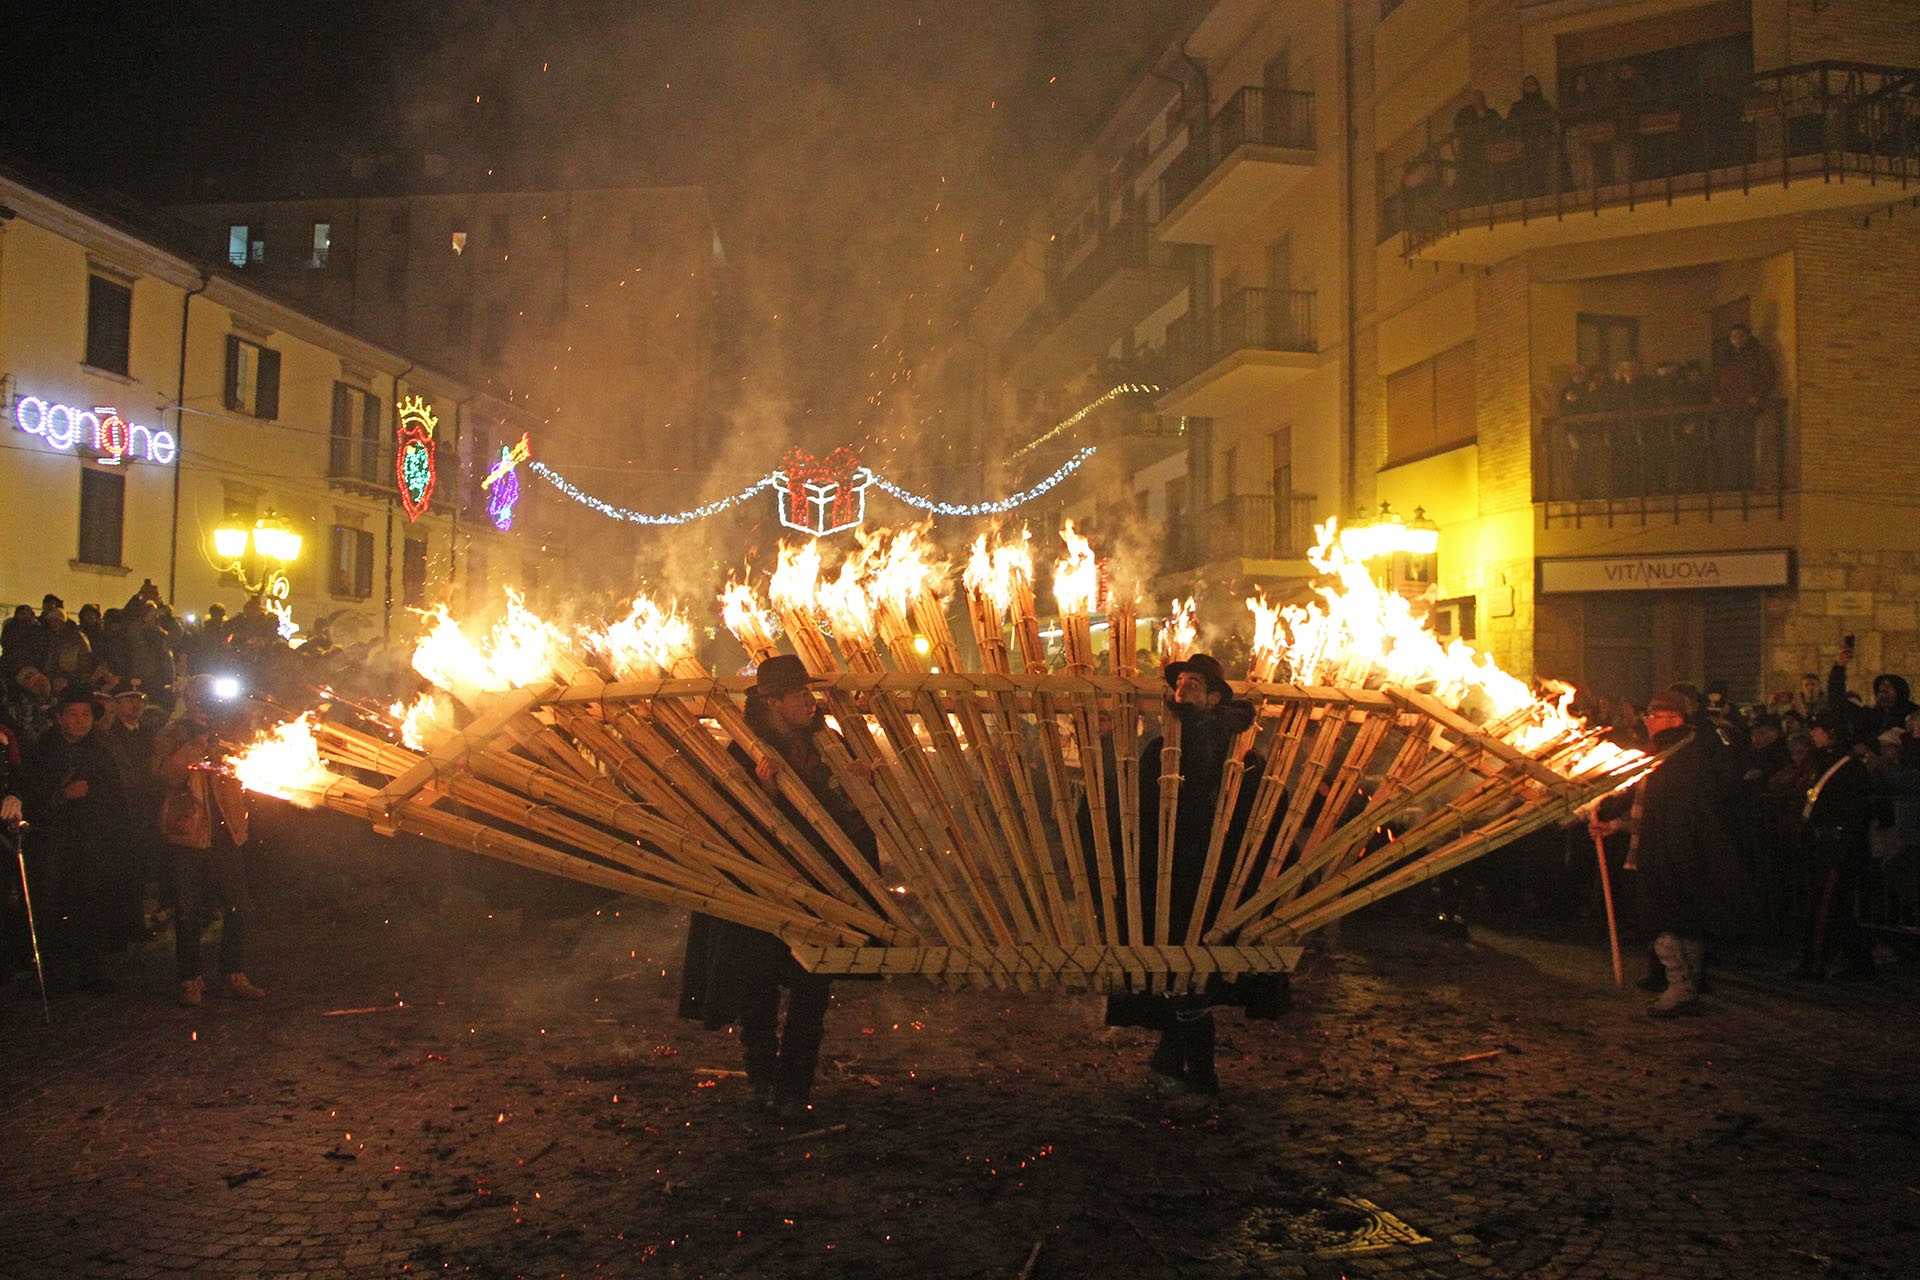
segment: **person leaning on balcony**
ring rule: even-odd
[[[1754,471],[1756,421],[1777,381],[1776,364],[1745,324],[1735,324],[1715,357],[1713,384],[1715,406],[1721,410],[1719,428],[1715,434],[1713,468],[1716,486],[1724,490],[1743,491],[1751,487]]]
[[[1502,134],[1502,121],[1499,113],[1488,106],[1484,92],[1476,89],[1471,91],[1465,104],[1456,112],[1453,122],[1456,163],[1456,202],[1463,205],[1476,204],[1488,199],[1490,191],[1490,169],[1489,146]]]
[[[1507,125],[1520,139],[1522,157],[1523,193],[1528,196],[1547,195],[1552,189],[1558,154],[1558,114],[1551,101],[1546,98],[1537,77],[1529,75],[1523,78],[1521,94],[1510,107],[1507,116]]]

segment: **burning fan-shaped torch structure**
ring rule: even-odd
[[[1111,672],[1099,672],[1090,634],[1100,583],[1091,549],[1068,529],[1068,553],[1055,576],[1065,664],[1054,670],[1042,642],[1028,541],[975,542],[962,585],[973,660],[956,643],[940,593],[948,573],[914,530],[872,537],[830,577],[814,540],[782,554],[765,606],[738,584],[721,597],[724,622],[758,664],[783,633],[816,679],[837,733],[820,739],[830,774],[876,835],[878,864],[866,859],[790,769],[776,771],[771,795],[755,778],[754,763],[771,750],[751,730],[742,704],[753,677],[715,677],[698,663],[686,617],[643,597],[624,621],[572,637],[512,603],[500,625],[477,640],[437,614],[414,660],[435,691],[378,726],[308,716],[280,727],[236,763],[248,787],[595,885],[709,913],[777,934],[815,972],[926,976],[964,984],[1187,990],[1210,977],[1291,969],[1309,931],[1558,820],[1645,772],[1650,758],[1614,747],[1462,645],[1443,648],[1405,606],[1341,556],[1328,529],[1315,563],[1329,580],[1317,605],[1276,610],[1252,600],[1254,648],[1244,693],[1258,713],[1240,743],[1265,761],[1256,772],[1230,761],[1217,801],[1195,910],[1173,910],[1169,857],[1144,878],[1138,790],[1143,714],[1167,693],[1158,673],[1134,670],[1135,603],[1107,599]],[[1179,722],[1167,718],[1158,836],[1168,848],[1179,802]],[[1161,634],[1162,658],[1184,658],[1196,641],[1190,601]],[[1252,788],[1251,815],[1238,846],[1226,837],[1243,791]]]

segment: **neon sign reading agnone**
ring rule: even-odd
[[[103,406],[87,409],[52,403],[33,395],[19,399],[13,416],[20,431],[43,437],[52,449],[65,452],[82,443],[107,463],[140,458],[163,466],[176,462],[178,444],[170,432],[127,423],[113,407]]]

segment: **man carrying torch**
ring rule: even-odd
[[[696,912],[690,924],[683,967],[680,1015],[715,1029],[738,1023],[748,1078],[756,1105],[772,1108],[782,1120],[795,1121],[807,1116],[830,996],[830,979],[803,970],[784,942],[773,934]],[[794,655],[770,655],[761,664],[745,708],[746,725],[773,752],[755,761],[739,743],[732,750],[792,822],[813,840],[822,857],[833,860],[833,852],[778,790],[776,780],[782,769],[791,769],[869,863],[877,865],[877,839],[851,799],[835,783],[817,743],[817,734],[830,734],[803,662]],[[781,987],[789,989],[784,1031],[779,1016]],[[871,772],[871,764],[855,756],[852,768],[863,776]]]

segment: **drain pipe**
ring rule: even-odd
[[[383,604],[382,641],[390,639],[392,614],[394,605],[393,578],[394,503],[395,491],[392,486],[387,486],[383,571]],[[393,376],[391,386],[394,417],[394,429],[398,428],[398,408],[403,380],[409,376],[418,365],[411,361],[406,369]]]
[[[1343,61],[1342,103],[1343,107],[1343,176],[1347,259],[1345,277],[1345,319],[1346,341],[1345,363],[1346,427],[1343,442],[1343,468],[1342,503],[1335,515],[1343,517],[1357,507],[1358,420],[1357,317],[1358,290],[1357,285],[1358,261],[1355,145],[1358,131],[1355,116],[1354,87],[1355,64],[1352,6],[1342,5],[1341,33]]]
[[[184,388],[188,351],[188,326],[191,300],[210,286],[211,271],[203,265],[200,269],[201,284],[183,295],[174,424],[175,452],[172,485],[172,505],[170,535],[167,599],[170,610],[176,604],[176,598],[181,494],[182,485],[181,476],[184,465]]]

